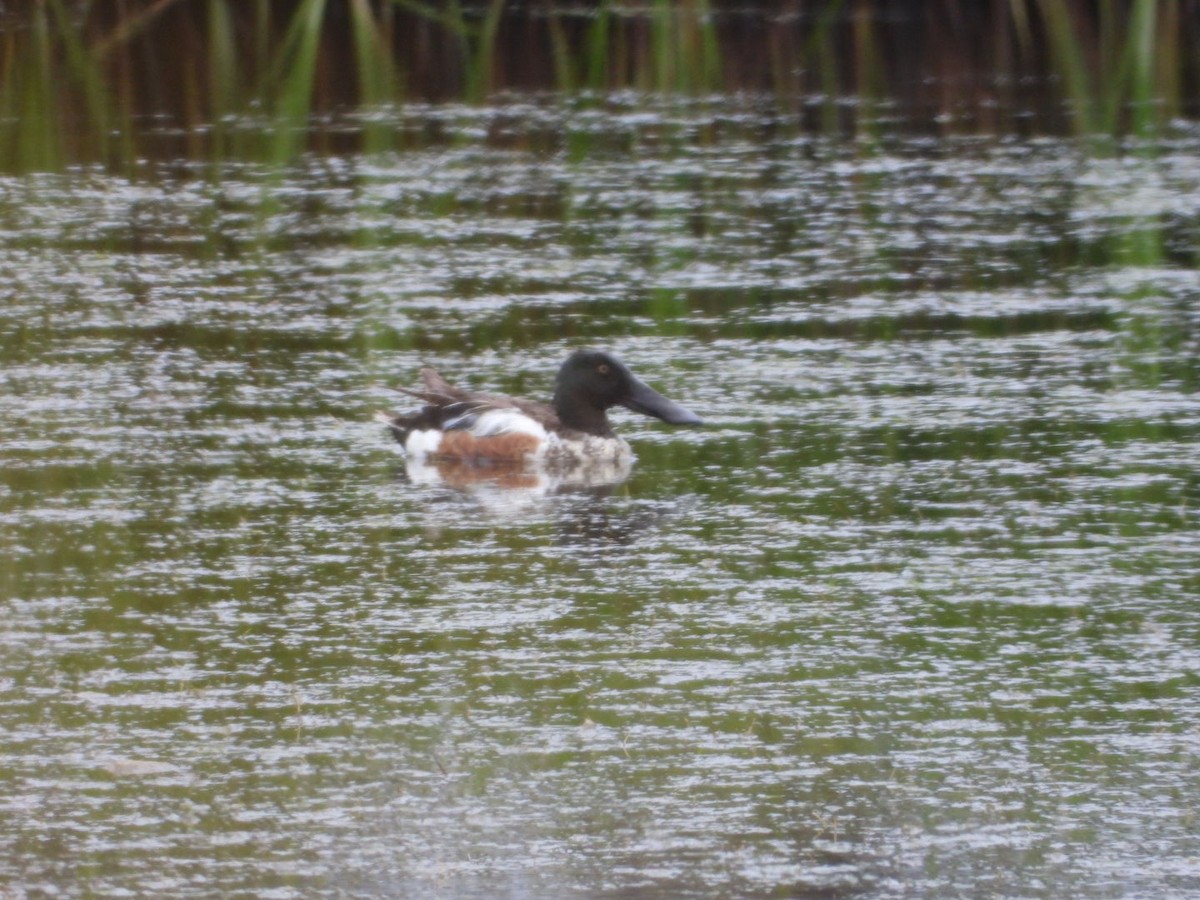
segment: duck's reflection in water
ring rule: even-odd
[[[551,468],[523,465],[519,463],[470,460],[451,460],[408,457],[405,461],[405,479],[415,486],[446,488],[449,493],[443,496],[470,499],[486,512],[502,517],[548,510],[547,499],[555,496],[572,495],[606,497],[627,480],[631,470],[631,459],[590,461],[588,465]]]
[[[552,522],[557,534],[557,545],[593,547],[609,544],[625,544],[634,541],[639,534],[680,510],[680,504],[622,502],[627,498],[613,497],[631,475],[631,460],[607,461],[557,469],[510,464],[407,458],[402,477],[412,485],[431,490],[426,501],[435,506],[445,503],[454,505],[456,522],[461,520],[463,502],[469,503],[483,519],[498,523]]]

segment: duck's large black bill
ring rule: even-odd
[[[688,409],[666,398],[650,387],[636,378],[631,378],[631,392],[629,397],[621,402],[622,405],[636,412],[655,417],[672,424],[703,424],[702,420]]]

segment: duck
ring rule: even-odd
[[[410,460],[490,465],[535,464],[551,467],[590,465],[626,467],[633,456],[630,445],[614,431],[606,412],[617,405],[676,425],[703,425],[703,420],[684,406],[670,400],[633,375],[629,368],[612,354],[597,350],[578,350],[570,354],[559,369],[551,404],[486,392],[467,391],[450,385],[434,368],[421,368],[422,389],[398,388],[403,393],[421,400],[424,405],[409,413],[378,412],[376,418],[387,426]]]

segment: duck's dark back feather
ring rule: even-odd
[[[388,414],[381,418],[389,425],[396,440],[403,444],[413,431],[470,429],[479,415],[491,410],[515,409],[532,419],[548,430],[563,430],[557,414],[551,405],[535,401],[484,392],[469,391],[452,386],[432,368],[426,367],[420,369],[424,390],[397,387],[399,391],[420,400],[425,404],[421,409],[405,414]]]

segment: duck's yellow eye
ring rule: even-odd
[[[602,375],[606,375],[609,373],[610,369],[608,365],[602,363],[597,366],[598,373]]]

